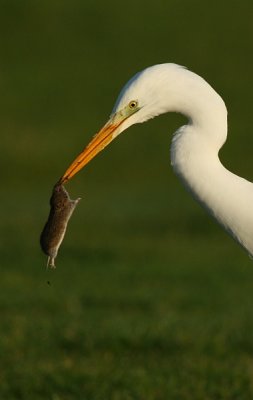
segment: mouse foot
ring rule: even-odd
[[[56,269],[55,260],[55,258],[50,256],[49,255],[47,262],[47,268]]]

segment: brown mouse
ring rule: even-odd
[[[48,260],[47,265],[55,269],[55,259],[57,255],[59,248],[63,240],[66,230],[68,222],[76,206],[81,199],[71,200],[68,193],[63,185],[56,184],[53,189],[52,195],[50,199],[50,205],[51,207],[48,219],[41,234],[40,239],[41,248],[46,255],[48,255]]]

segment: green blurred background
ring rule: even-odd
[[[48,202],[52,186],[77,154],[107,119],[121,87],[134,73],[150,65],[165,62],[173,62],[184,65],[201,75],[223,96],[229,111],[229,139],[221,154],[222,163],[238,174],[252,180],[252,89],[252,67],[253,7],[251,1],[224,1],[220,2],[167,0],[128,2],[79,0],[69,1],[30,1],[0,0],[0,70],[1,190],[0,369],[0,399],[99,400],[164,399],[253,399],[253,262],[209,217],[192,199],[170,169],[169,150],[171,135],[185,120],[179,115],[164,115],[143,125],[134,126],[89,164],[68,186],[71,196],[83,198],[74,215],[58,258],[56,271],[46,270],[46,258],[40,251],[38,239],[49,210]]]

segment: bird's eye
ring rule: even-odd
[[[133,100],[129,102],[129,107],[130,109],[134,109],[138,106],[138,102],[135,100]]]

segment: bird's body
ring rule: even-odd
[[[67,181],[117,136],[133,124],[143,122],[160,114],[168,112],[178,112],[184,114],[188,119],[188,124],[180,128],[174,135],[171,148],[171,161],[173,169],[187,188],[194,196],[208,211],[249,253],[253,256],[253,215],[251,211],[253,203],[253,184],[227,170],[220,161],[218,154],[227,137],[227,112],[226,107],[222,99],[206,81],[194,73],[176,64],[160,64],[148,68],[134,76],[123,88],[117,100],[109,121],[74,161],[61,179],[62,184]]]

